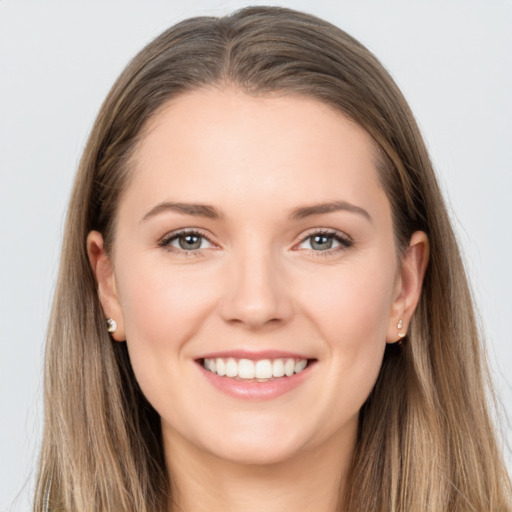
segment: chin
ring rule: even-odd
[[[305,449],[307,436],[281,429],[261,430],[255,431],[230,431],[229,435],[216,440],[210,439],[203,448],[216,457],[232,463],[244,465],[268,465],[281,463],[292,459]]]
[[[246,465],[273,465],[285,462],[294,458],[300,451],[298,448],[281,446],[270,448],[266,446],[257,445],[246,443],[237,444],[225,450],[216,450],[212,454],[217,457],[233,464]]]

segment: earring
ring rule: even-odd
[[[400,319],[397,325],[397,327],[399,330],[403,328],[403,321],[404,320]],[[399,332],[398,334],[399,338],[403,338],[405,337],[407,333],[405,332]]]
[[[111,318],[110,318],[108,319],[107,320],[107,329],[109,333],[113,333],[116,331],[117,327],[117,322]]]

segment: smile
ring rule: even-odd
[[[204,358],[203,365],[205,369],[219,376],[249,381],[265,382],[283,377],[290,377],[301,372],[308,366],[308,359],[282,358],[254,360],[242,358],[238,359],[230,357],[231,358]]]
[[[205,355],[195,360],[196,366],[209,384],[222,393],[238,399],[255,401],[274,399],[299,387],[305,382],[310,379],[318,362],[317,358],[308,358],[303,354],[297,354],[280,351],[268,350],[257,353],[240,350],[235,350],[228,352],[219,352]]]

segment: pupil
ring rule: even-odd
[[[332,247],[332,238],[328,236],[322,235],[315,235],[313,238],[312,244],[311,244],[313,249],[318,249],[323,250],[328,249]]]
[[[201,242],[201,237],[200,237],[196,235],[184,235],[179,237],[179,242],[180,248],[187,250],[200,248]]]

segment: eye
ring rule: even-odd
[[[177,252],[193,252],[213,247],[212,242],[205,236],[201,233],[196,231],[183,231],[175,233],[171,233],[167,235],[159,242],[159,246],[163,247],[169,250]]]
[[[352,241],[347,237],[342,235],[337,232],[325,231],[318,231],[313,233],[312,233],[303,240],[298,246],[298,248],[303,249],[312,250],[316,252],[333,252],[352,246]]]

